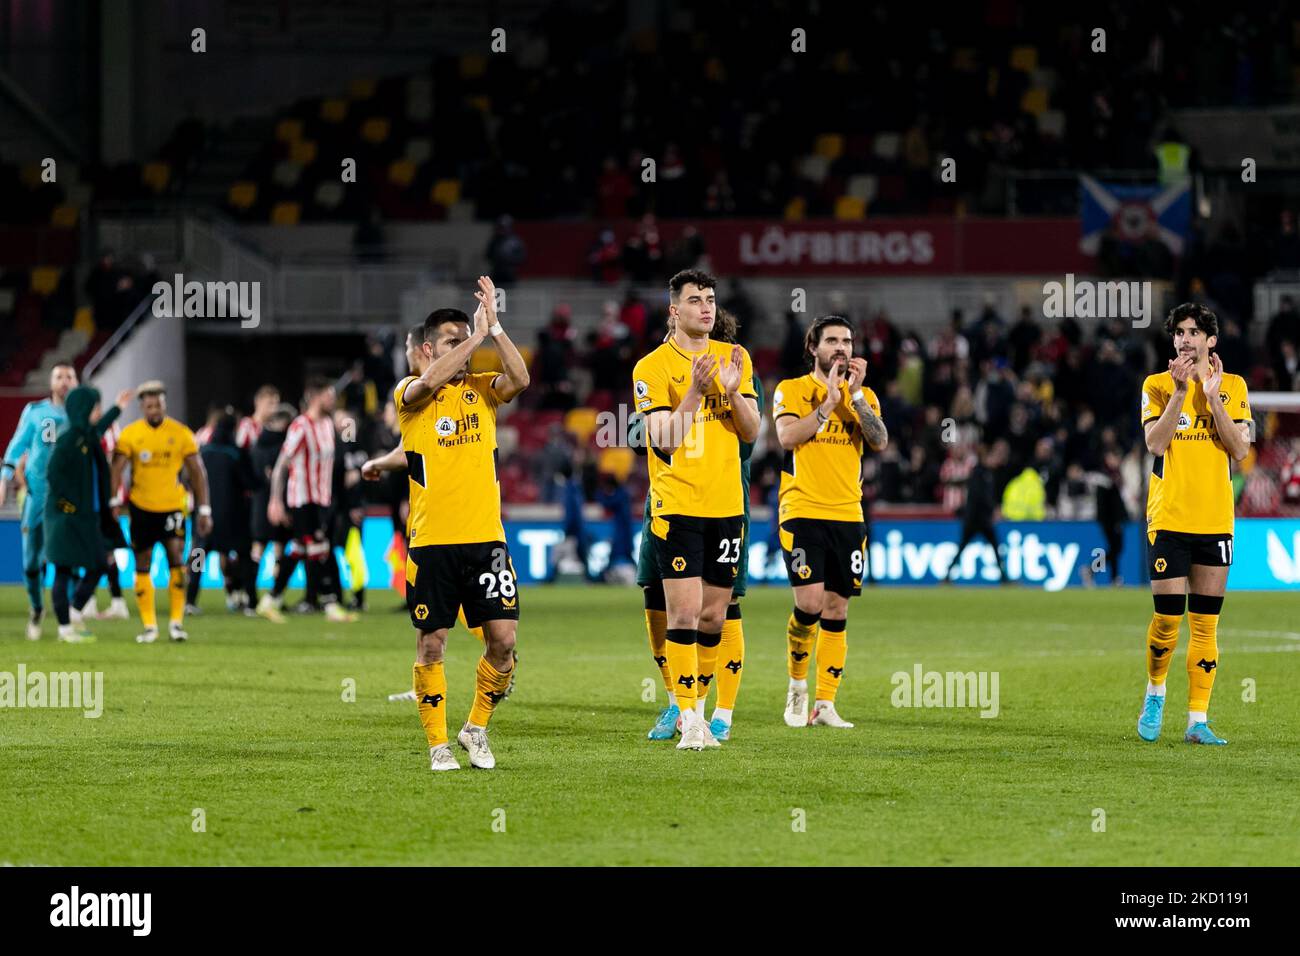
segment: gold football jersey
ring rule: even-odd
[[[129,501],[140,509],[153,512],[171,512],[185,509],[187,501],[185,488],[180,481],[180,472],[186,456],[199,454],[194,432],[174,418],[166,417],[157,427],[152,426],[142,418],[122,428],[113,452],[127,457],[130,463],[130,480]]]
[[[828,421],[822,424],[810,439],[784,455],[779,492],[779,521],[796,518],[808,518],[839,521],[862,521],[862,463],[865,441],[859,421],[846,390],[841,389],[841,399]],[[800,418],[812,413],[826,398],[828,386],[809,373],[801,377],[782,381],[773,395],[773,419],[789,416]],[[873,389],[863,387],[864,397],[875,414],[880,415],[879,401]]]
[[[1165,454],[1154,459],[1149,486],[1147,508],[1148,532],[1162,530],[1202,534],[1232,533],[1234,526],[1234,508],[1229,455],[1220,440],[1208,403],[1213,400],[1223,404],[1234,424],[1252,420],[1246,383],[1241,376],[1224,373],[1219,395],[1207,397],[1199,380],[1191,382],[1184,400],[1176,430]],[[1141,394],[1141,416],[1143,427],[1163,414],[1174,391],[1173,377],[1167,372],[1146,377]]]
[[[652,516],[730,517],[744,514],[744,502],[741,483],[740,443],[728,401],[716,375],[703,398],[684,441],[670,456],[647,444],[647,459],[650,479]],[[690,387],[693,360],[705,352],[686,353],[670,339],[640,360],[633,370],[634,408],[646,417],[657,411],[676,409]],[[739,394],[756,400],[751,358],[742,348],[742,373]],[[719,365],[730,360],[733,345],[710,339],[706,350],[715,356]]]
[[[394,395],[403,448],[407,458],[410,495],[408,538],[410,547],[504,541],[497,461],[496,413],[500,400],[492,385],[498,372],[468,374],[461,382],[444,384],[424,405],[410,409],[403,400],[403,392],[416,376],[409,376],[397,384]]]

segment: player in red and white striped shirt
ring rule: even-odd
[[[285,441],[272,473],[268,517],[271,523],[291,527],[308,576],[308,592],[321,596],[326,616],[333,621],[355,620],[355,616],[344,610],[339,603],[339,568],[328,539],[326,513],[332,500],[335,436],[332,418],[336,391],[327,380],[314,377],[308,381],[304,397],[305,411],[290,424]],[[259,602],[259,613],[280,612],[282,596],[296,563],[287,555],[280,563],[273,590]]]
[[[262,385],[254,395],[254,410],[252,416],[241,418],[236,433],[236,445],[241,448],[251,448],[259,436],[265,423],[280,405],[281,397],[279,389],[272,385]]]

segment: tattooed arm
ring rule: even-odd
[[[884,450],[888,442],[888,433],[882,418],[874,412],[862,391],[862,386],[867,370],[867,361],[859,356],[849,360],[849,372],[845,387],[851,397],[853,407],[857,415],[864,436],[869,446],[876,452]]]

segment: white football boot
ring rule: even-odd
[[[707,729],[704,721],[695,711],[692,705],[681,711],[681,738],[676,746],[677,749],[701,751],[706,744],[704,735]]]
[[[806,684],[801,688],[791,681],[788,693],[784,715],[784,721],[787,726],[794,727],[803,727],[808,725],[808,694]]]
[[[473,727],[467,724],[459,733],[457,739],[460,746],[468,752],[471,765],[476,768],[483,769],[493,769],[495,765],[495,759],[489,747],[485,728]]]
[[[855,727],[853,723],[843,720],[837,713],[833,702],[823,701],[815,704],[810,722],[813,725],[821,725],[847,729]]]
[[[448,771],[462,769],[448,744],[444,744],[439,746],[430,748],[431,771]]]

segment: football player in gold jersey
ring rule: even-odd
[[[680,699],[694,704],[682,709],[680,750],[719,746],[704,717],[704,696],[696,690],[712,683],[725,619],[744,548],[744,505],[741,477],[741,442],[754,442],[760,425],[750,357],[744,348],[712,339],[716,316],[715,278],[699,270],[683,270],[669,280],[671,337],[635,365],[633,376],[635,411],[645,416],[650,484],[650,531],[664,591],[667,630],[665,652],[670,677]]]
[[[361,469],[363,479],[370,481],[379,481],[384,473],[406,471],[407,461],[400,441],[396,448],[385,454],[364,462]],[[423,321],[408,331],[405,341],[405,355],[408,365],[408,374],[418,376],[423,373],[429,362],[422,348],[424,338]],[[417,701],[417,696],[413,689],[388,695],[388,701]],[[511,680],[506,690],[506,699],[513,692],[518,660],[517,651],[514,655],[514,666],[511,671]],[[480,642],[484,641],[484,629],[482,625],[468,629]],[[464,609],[462,606],[458,620],[465,625]]]
[[[1190,632],[1187,662],[1190,702],[1185,742],[1220,745],[1228,743],[1209,727],[1207,710],[1218,666],[1217,625],[1232,557],[1234,514],[1230,459],[1240,461],[1249,453],[1252,419],[1246,384],[1242,376],[1225,373],[1219,356],[1211,351],[1217,343],[1217,316],[1201,304],[1185,303],[1172,310],[1164,323],[1177,353],[1165,372],[1147,377],[1142,387],[1141,414],[1147,448],[1154,457],[1147,502],[1147,530],[1154,613],[1147,632],[1147,690],[1137,729],[1142,740],[1153,741],[1159,738],[1164,707],[1166,678],[1186,607]]]
[[[881,452],[889,440],[875,392],[863,386],[868,363],[853,354],[852,328],[844,317],[831,315],[816,319],[805,336],[805,353],[813,368],[806,376],[781,381],[773,396],[773,415],[778,439],[785,452],[779,486],[779,534],[794,595],[794,607],[787,624],[789,686],[784,719],[792,728],[812,724],[851,728],[836,712],[834,701],[844,670],[847,652],[846,620],[849,597],[860,595],[866,560],[861,474],[864,445]],[[816,700],[811,718],[808,713],[807,673],[815,644],[817,668]]]
[[[158,637],[151,568],[155,544],[163,544],[169,567],[169,637],[174,641],[185,641],[188,636],[183,626],[185,601],[185,513],[188,496],[180,481],[182,471],[193,490],[197,512],[194,524],[195,537],[206,537],[213,529],[206,474],[193,432],[185,425],[166,415],[166,391],[162,381],[149,381],[136,390],[143,417],[123,428],[113,453],[111,485],[115,492],[121,487],[124,471],[130,466],[128,502],[131,545],[135,558],[135,590],[144,631],[136,637],[139,643],[153,643]],[[112,503],[115,511],[122,503],[116,499]]]
[[[421,349],[427,364],[421,373],[401,380],[394,394],[410,486],[406,595],[412,623],[418,633],[413,679],[420,719],[430,748],[431,769],[436,771],[460,769],[448,743],[446,712],[447,685],[443,662],[447,634],[463,607],[468,627],[484,626],[485,651],[477,666],[475,698],[458,740],[475,768],[491,769],[496,763],[487,741],[486,724],[510,683],[519,614],[518,587],[501,520],[500,487],[497,474],[496,409],[523,391],[530,382],[525,362],[497,319],[494,286],[488,277],[480,277],[474,321],[457,309],[436,309],[424,322]],[[467,369],[471,353],[490,336],[499,351],[504,371],[473,374]]]

